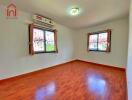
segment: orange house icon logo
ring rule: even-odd
[[[7,18],[11,18],[12,19],[17,18],[17,12],[16,5],[12,3],[8,5],[6,9],[6,14]]]

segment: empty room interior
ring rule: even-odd
[[[0,100],[132,100],[132,27],[132,0],[1,0],[0,3]]]

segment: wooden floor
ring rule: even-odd
[[[73,62],[47,69],[34,73],[22,76],[20,78],[16,78],[7,80],[0,82],[0,100],[127,100],[126,97],[126,84],[125,71],[107,67],[101,66],[96,65],[80,61],[73,61]]]

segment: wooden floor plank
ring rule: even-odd
[[[99,65],[84,62],[80,61],[73,61],[75,62],[68,63],[50,68],[45,70],[39,71],[37,73],[26,75],[21,76],[20,79],[16,78],[2,82],[0,82],[0,100],[127,100],[126,82],[125,71],[117,69]]]

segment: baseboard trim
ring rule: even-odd
[[[77,59],[75,60],[78,61],[79,61],[92,64],[96,65],[101,66],[112,68],[124,71],[126,71],[125,67],[123,68],[115,66],[108,65],[104,64],[101,64],[93,62],[83,60]]]

